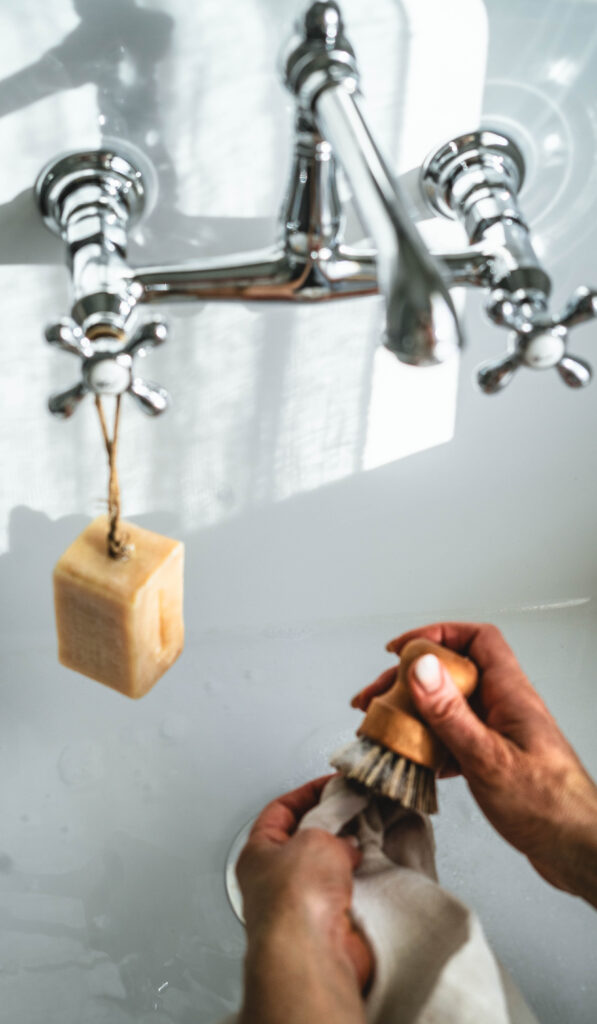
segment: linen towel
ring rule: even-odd
[[[433,830],[428,817],[385,801],[381,803],[350,788],[342,777],[334,777],[325,787],[319,804],[304,816],[299,828],[321,828],[333,834],[357,836],[364,858],[354,877],[353,916],[367,936],[375,956],[375,976],[365,1003],[368,1024],[539,1024],[518,989],[492,953],[476,914],[439,885],[436,872]],[[234,1024],[236,1017],[231,1017],[221,1024]]]
[[[352,914],[371,942],[376,962],[374,979],[366,1004],[369,1024],[485,1024],[538,1024],[519,991],[493,955],[476,914],[438,884],[435,863],[435,842],[429,817],[357,793],[340,777],[333,778],[324,789],[320,803],[303,818],[300,828],[321,828],[338,835],[356,834],[364,857],[355,877]]]

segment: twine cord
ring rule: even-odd
[[[125,559],[129,557],[132,548],[126,544],[126,535],[121,535],[120,526],[120,519],[121,499],[116,460],[120,413],[121,395],[116,396],[116,402],[112,437],[109,436],[106,420],[100,396],[96,394],[95,402],[104,441],[108,457],[109,469],[108,504],[109,528],[107,536],[107,551],[109,556],[114,559]]]

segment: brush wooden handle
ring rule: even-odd
[[[466,698],[474,691],[478,678],[478,670],[472,661],[442,646],[422,638],[409,641],[402,650],[395,683],[387,692],[373,699],[358,733],[414,762],[436,771],[441,767],[447,756],[446,748],[421,718],[411,697],[407,679],[410,667],[415,660],[427,654],[434,654],[443,663],[454,682]]]

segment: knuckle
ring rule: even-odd
[[[307,856],[314,856],[326,849],[333,837],[321,829],[311,828],[303,828],[296,836],[296,843]]]
[[[482,623],[480,626],[480,631],[482,631],[486,639],[493,642],[498,641],[505,642],[501,631],[494,623]]]
[[[433,718],[435,722],[448,725],[457,721],[462,717],[463,705],[463,698],[457,690],[453,692],[441,693],[437,697],[433,705]]]
[[[305,829],[296,838],[297,842],[295,851],[302,870],[308,873],[310,879],[314,872],[319,875],[334,875],[345,866],[350,863],[350,855],[345,843],[336,836],[319,829]]]

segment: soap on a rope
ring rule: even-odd
[[[120,524],[128,545],[133,549],[128,559],[112,559],[107,552],[108,517],[100,516],[88,525],[64,553],[56,564],[53,575],[59,661],[65,666],[105,684],[132,698],[142,697],[169,668],[182,652],[184,639],[183,608],[183,570],[184,544],[128,522]]]

